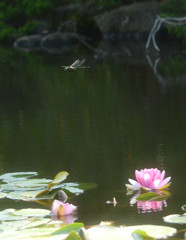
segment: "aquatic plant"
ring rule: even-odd
[[[162,171],[162,172],[156,168],[146,169],[146,168],[139,171],[137,170],[135,171],[136,181],[132,179],[129,179],[129,182],[133,185],[126,185],[127,187],[132,189],[135,190],[143,189],[144,190],[155,190],[159,189],[166,188],[170,185],[170,181],[171,177],[168,177],[164,179],[165,175],[165,170]]]
[[[77,207],[75,205],[67,203],[63,203],[62,201],[58,200],[54,200],[52,206],[51,210],[51,214],[54,216],[60,216],[69,215],[73,213],[77,210]]]

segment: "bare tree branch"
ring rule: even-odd
[[[180,17],[182,18],[174,17],[162,17],[158,15],[155,20],[152,28],[150,33],[149,34],[146,44],[146,49],[148,49],[149,48],[151,41],[154,47],[157,51],[160,51],[159,47],[157,45],[155,37],[157,32],[158,32],[162,25],[162,24],[176,26],[181,26],[186,25],[186,17]]]

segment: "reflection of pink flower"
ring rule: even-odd
[[[136,177],[137,181],[130,179],[129,180],[129,181],[137,191],[139,189],[142,187],[147,188],[150,190],[159,189],[165,187],[169,182],[171,178],[172,177],[168,177],[164,179],[165,173],[164,169],[162,172],[156,168],[153,168],[149,169],[143,169],[139,171],[137,169],[135,172]]]
[[[77,207],[72,204],[66,203],[61,202],[63,201],[58,200],[54,200],[52,206],[51,210],[52,216],[60,216],[69,215],[73,213],[73,212],[77,210]]]
[[[167,207],[167,204],[165,200],[163,201],[137,201],[137,206],[138,210],[142,210],[142,213],[156,211],[162,211],[163,206]]]
[[[76,216],[75,216],[71,214],[71,215],[56,216],[53,215],[52,218],[53,222],[54,221],[60,220],[61,221],[66,225],[70,224],[76,221],[77,220]]]

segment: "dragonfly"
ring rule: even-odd
[[[72,65],[68,66],[60,66],[63,67],[65,71],[70,71],[68,72],[73,71],[74,71],[78,69],[79,68],[90,69],[90,66],[82,66],[85,61],[85,59],[81,60],[80,62],[80,60],[76,60]]]

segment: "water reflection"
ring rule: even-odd
[[[182,70],[175,76],[171,73],[173,81],[165,86],[165,91],[144,57],[139,54],[136,58],[132,51],[132,57],[125,58],[117,56],[95,62],[90,55],[86,57],[88,63],[94,67],[91,71],[80,71],[73,73],[64,72],[60,68],[62,62],[71,62],[74,53],[64,56],[54,56],[19,53],[11,51],[6,54],[1,49],[0,96],[0,162],[1,172],[30,171],[36,171],[47,178],[51,178],[58,172],[64,170],[70,172],[69,181],[90,182],[97,182],[99,187],[75,198],[74,203],[79,206],[78,211],[78,220],[86,223],[93,224],[100,220],[120,220],[122,224],[135,223],[136,209],[130,208],[128,199],[124,196],[125,186],[128,178],[133,178],[134,170],[152,166],[162,169],[166,169],[168,176],[172,176],[173,182],[171,189],[173,196],[169,201],[167,210],[174,213],[182,204],[185,194],[181,188],[185,171],[184,167],[186,151],[186,93],[186,82],[181,80]],[[126,207],[121,208],[109,208],[105,203],[107,199],[112,199],[113,196]],[[166,70],[169,62],[159,62],[161,69]],[[158,215],[150,219],[157,222]],[[80,59],[86,56],[78,55]],[[177,68],[181,65],[176,63]],[[139,49],[138,43],[135,47]],[[2,203],[7,206],[7,202]]]
[[[52,216],[52,220],[55,221],[61,221],[66,225],[67,225],[74,222],[78,219],[77,216],[73,215],[66,215],[64,216]]]
[[[136,205],[137,209],[138,209],[138,213],[144,213],[156,211],[162,211],[163,209],[163,207],[167,207],[167,200],[170,196],[171,195],[169,191],[160,191],[152,192],[152,194],[155,193],[157,193],[157,195],[153,196],[154,195],[150,196],[151,192],[147,192],[145,193],[140,191],[136,192],[138,193],[130,192],[127,193],[129,194],[134,193],[130,200],[130,206],[132,207]],[[144,200],[138,200],[139,197],[144,198]],[[148,196],[149,193],[149,198]],[[146,196],[145,195],[146,193]],[[146,201],[145,199],[146,198]]]
[[[162,211],[163,209],[163,207],[167,207],[167,203],[164,199],[164,201],[137,201],[138,214],[139,213],[141,212],[144,213],[155,211]]]

